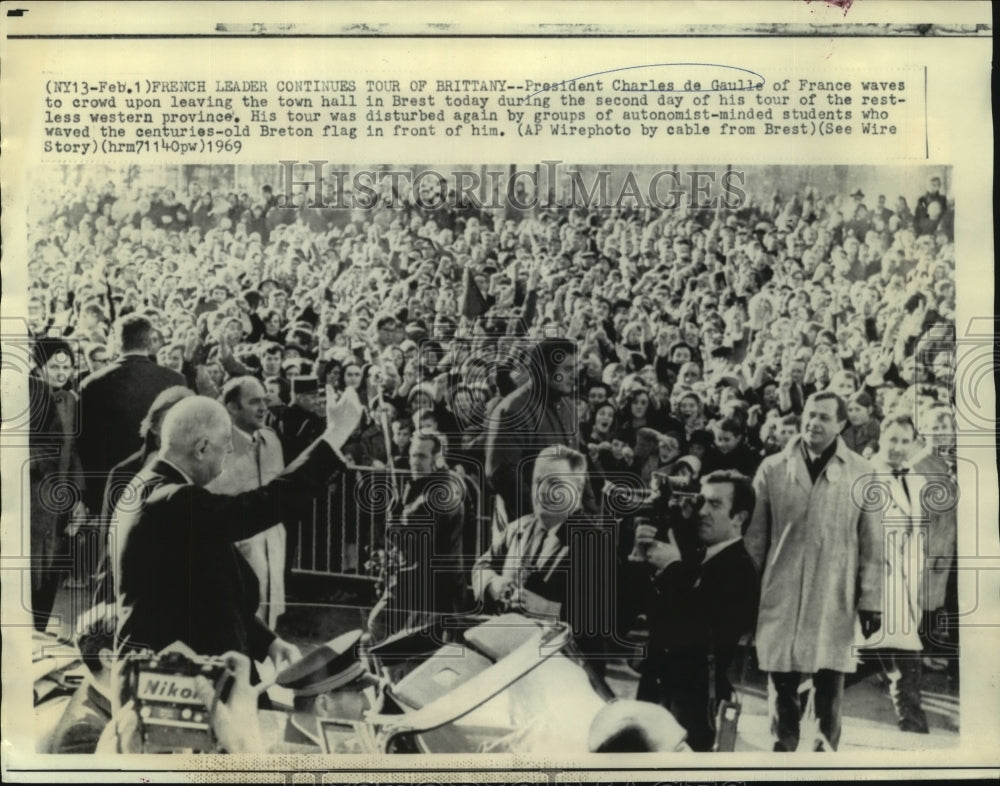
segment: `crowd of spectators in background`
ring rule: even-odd
[[[156,438],[155,423],[138,428],[150,404],[122,380],[114,400],[102,392],[103,417],[87,412],[87,380],[129,352],[162,369],[157,391],[176,384],[218,399],[232,378],[254,376],[264,385],[268,414],[288,464],[322,431],[324,390],[356,389],[367,414],[343,452],[358,466],[410,470],[412,435],[430,434],[434,468],[460,476],[495,520],[521,517],[529,506],[530,467],[517,461],[558,442],[586,456],[588,505],[598,512],[615,487],[695,489],[699,478],[724,470],[752,478],[763,458],[779,453],[801,429],[800,418],[811,394],[831,390],[846,404],[847,424],[840,436],[849,449],[867,459],[879,452],[881,421],[906,414],[916,423],[920,449],[940,456],[954,474],[948,439],[954,430],[955,318],[954,206],[936,177],[911,210],[904,196],[867,206],[865,194],[826,194],[810,187],[787,195],[769,194],[761,183],[738,210],[554,208],[531,211],[485,210],[463,201],[425,209],[418,194],[402,193],[368,211],[315,209],[264,186],[258,194],[215,192],[193,180],[180,195],[171,188],[136,188],[121,194],[115,182],[69,189],[36,208],[29,232],[29,319],[37,378],[49,388],[59,419],[38,429],[64,435],[58,466],[78,489],[79,507],[31,524],[46,552],[57,551],[71,520],[100,514],[111,468]],[[107,429],[131,399],[137,412],[111,447]],[[540,407],[520,443],[497,438],[515,432],[519,415]]]

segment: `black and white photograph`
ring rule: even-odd
[[[0,768],[5,782],[544,783],[729,783],[996,777],[1000,639],[995,278],[991,90],[993,24],[985,2],[834,0],[651,2],[157,2],[23,0],[0,9],[0,636]]]
[[[30,432],[30,527],[35,737],[38,753],[432,753],[847,752],[949,749],[960,741],[955,418],[956,207],[950,166],[460,164],[149,165],[141,162],[38,167],[27,211]]]

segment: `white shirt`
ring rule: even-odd
[[[707,547],[701,564],[703,564],[729,546],[743,539],[742,536],[737,536],[730,539]]]

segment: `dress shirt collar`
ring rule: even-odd
[[[703,564],[708,561],[726,548],[742,539],[742,536],[737,536],[733,538],[707,547],[701,564]]]
[[[258,432],[247,432],[240,428],[234,424],[232,430],[234,440],[240,440],[246,443],[252,443],[256,441]]]
[[[171,467],[182,476],[187,483],[194,484],[194,480],[175,463],[161,456],[158,460]]]

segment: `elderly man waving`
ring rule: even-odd
[[[215,494],[203,488],[221,473],[224,460],[233,451],[232,420],[223,404],[199,395],[181,401],[167,414],[162,427],[162,448],[125,543],[121,561],[121,610],[120,637],[123,647],[146,647],[157,651],[178,640],[200,654],[219,655],[234,650],[261,661],[269,655],[277,666],[298,656],[295,648],[279,639],[256,615],[260,596],[258,580],[235,544],[280,522],[296,499],[323,487],[346,465],[339,450],[358,424],[363,410],[354,391],[347,391],[338,400],[331,389],[328,395],[326,428],[321,437],[292,464],[266,485],[231,496]]]

